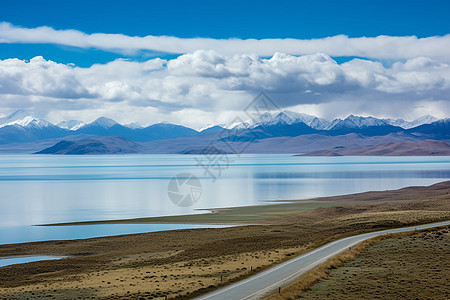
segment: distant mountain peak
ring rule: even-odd
[[[87,125],[92,126],[92,125],[96,126],[99,126],[106,129],[113,127],[115,125],[119,124],[119,123],[112,119],[105,117],[101,117]]]
[[[288,124],[288,125],[296,123],[301,122],[305,123],[303,119],[301,114],[286,110],[285,110],[276,115],[271,121],[267,122],[271,125],[282,123]]]
[[[215,126],[210,126],[206,128],[201,129],[198,131],[204,133],[207,132],[220,132],[226,130],[227,130],[225,126],[226,125],[213,125]]]
[[[224,128],[231,129],[239,130],[250,129],[255,128],[259,126],[266,126],[289,125],[303,123],[313,128],[318,130],[322,130],[329,126],[330,122],[327,120],[303,113],[294,112],[289,110],[284,110],[277,114],[273,114],[266,112],[262,114],[253,120],[249,120],[241,122],[234,123],[227,126]]]
[[[21,109],[22,110],[18,110],[2,118],[0,118],[0,125],[13,122],[24,118],[31,115],[28,114],[28,113]]]
[[[446,126],[450,125],[450,118],[446,118],[442,119],[435,121],[429,124],[441,126],[444,125],[448,125]]]
[[[384,119],[382,120],[391,125],[400,127],[404,129],[408,129],[416,127],[422,125],[426,124],[430,124],[434,122],[439,120],[439,119],[433,116],[429,115],[425,115],[421,117],[412,121],[406,121],[402,119]]]
[[[57,124],[57,126],[61,128],[70,130],[74,131],[77,130],[86,125],[83,121],[77,120],[71,120],[69,121],[64,121]]]
[[[132,129],[139,129],[143,128],[143,126],[136,122],[131,122],[133,123],[124,124],[124,126],[129,128]]]
[[[21,109],[22,110],[18,110],[11,114],[3,118],[0,118],[0,127],[3,127],[11,125],[17,125],[22,127],[37,128],[42,128],[51,126],[55,126],[49,122],[48,121],[37,118],[31,115],[25,111]]]
[[[428,124],[439,120],[439,119],[433,116],[429,115],[425,115],[411,122],[414,123],[418,123],[414,125],[417,126],[424,124]]]
[[[181,125],[177,125],[169,122],[164,121],[156,123],[152,125],[149,126],[155,126],[159,127],[168,128],[180,126],[183,126]]]
[[[18,110],[6,117],[10,119],[19,118],[23,118],[29,115],[25,110],[21,109]]]
[[[343,120],[341,119],[335,119],[329,127],[329,129],[334,130],[344,129],[347,128],[360,129],[368,127],[379,126],[384,126],[388,125],[385,121],[370,116],[368,117],[356,116],[352,114],[351,113],[348,117]]]
[[[328,120],[316,117],[307,125],[314,129],[319,130],[326,130],[330,124],[330,123]]]
[[[212,128],[216,129],[221,128],[222,128],[222,130],[226,128],[228,126],[225,124],[219,124],[211,123],[205,126],[200,128],[198,131],[201,132],[208,130]]]

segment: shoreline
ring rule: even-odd
[[[12,265],[19,264],[28,263],[38,261],[43,261],[59,259],[67,258],[69,256],[58,256],[38,255],[24,255],[20,256],[14,256],[0,257],[0,268]],[[5,261],[9,261],[9,263],[5,264],[4,265]]]
[[[64,259],[12,265],[0,269],[0,297],[21,299],[52,296],[62,298],[78,297],[85,298],[147,299],[154,298],[187,299],[244,278],[332,241],[356,234],[442,221],[450,219],[450,180],[425,187],[409,187],[397,190],[369,192],[339,196],[321,198],[309,203],[301,203],[302,200],[292,203],[228,209],[211,214],[197,215],[237,221],[243,224],[252,222],[260,225],[237,226],[215,229],[187,229],[74,240],[66,240],[0,245],[0,256],[38,255],[57,256],[70,256]]]
[[[319,208],[333,207],[337,205],[342,206],[347,206],[366,203],[370,201],[379,199],[392,194],[418,190],[425,188],[429,188],[443,184],[450,183],[450,181],[445,181],[434,184],[425,186],[410,186],[395,190],[373,191],[341,195],[310,198],[303,200],[270,200],[270,204],[266,204],[220,208],[211,208],[195,209],[199,211],[207,211],[206,213],[178,215],[120,219],[102,220],[94,220],[70,222],[39,224],[31,225],[44,227],[61,226],[95,225],[108,224],[168,224],[213,225],[267,225],[283,216],[313,210]]]
[[[270,214],[281,214],[294,206],[300,209],[297,211],[305,211],[321,207],[333,206],[338,203],[333,201],[323,200],[314,200],[319,198],[313,199],[299,200],[277,200],[272,202],[280,201],[281,203],[264,204],[258,205],[240,206],[223,208],[197,209],[200,211],[207,211],[206,213],[179,215],[175,215],[151,217],[147,217],[123,219],[99,220],[54,223],[44,224],[36,224],[31,226],[41,226],[45,227],[58,226],[100,225],[101,224],[179,224],[202,225],[263,225],[272,218],[268,216],[264,217],[260,215],[265,213]],[[255,223],[248,220],[244,217],[256,217],[263,223]],[[217,215],[219,220],[213,220]],[[240,216],[243,220],[238,220]],[[332,196],[336,198],[341,196]],[[344,202],[340,205],[346,205]]]

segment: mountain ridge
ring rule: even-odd
[[[85,137],[122,137],[134,143],[146,146],[138,151],[149,153],[155,151],[162,153],[182,153],[195,152],[212,144],[218,145],[221,153],[233,152],[238,153],[248,152],[261,153],[284,153],[288,150],[294,153],[306,148],[299,143],[304,136],[303,142],[322,141],[332,141],[350,146],[366,146],[365,140],[373,139],[379,143],[390,141],[413,140],[423,140],[430,139],[450,141],[450,119],[444,119],[406,129],[398,126],[394,126],[384,119],[351,115],[344,119],[336,119],[332,122],[309,115],[286,111],[275,114],[266,113],[261,115],[258,121],[252,122],[246,121],[229,126],[210,126],[206,129],[199,131],[180,125],[168,123],[156,123],[146,127],[123,125],[112,119],[101,117],[88,124],[84,124],[80,121],[74,120],[63,123],[60,127],[41,119],[35,118],[23,111],[19,111],[11,115],[0,119],[6,125],[0,128],[0,144],[3,152],[8,151],[8,144],[12,153],[16,149],[22,149],[18,143],[39,143],[43,145],[42,141],[68,141],[79,140]],[[426,116],[417,122],[430,121],[435,117]],[[317,144],[316,148],[307,148],[311,151],[323,149]],[[275,141],[284,141],[277,145]],[[245,146],[239,149],[239,143]],[[29,150],[34,147],[28,145]]]
[[[344,124],[348,127],[359,128],[363,127],[389,125],[408,129],[440,120],[434,116],[426,115],[412,121],[406,121],[402,119],[382,119],[370,116],[366,117],[351,114],[344,119],[335,119],[331,121],[312,115],[285,110],[275,114],[267,112],[260,115],[255,121],[249,120],[228,125],[220,124],[209,124],[198,131],[200,132],[211,127],[219,126],[223,128],[232,129],[237,126],[243,129],[251,129],[260,126],[270,126],[280,124],[284,124],[291,125],[297,123],[303,123],[316,130],[327,130],[336,129]],[[122,124],[110,118],[104,117],[100,117],[90,123],[86,123],[80,120],[72,120],[64,121],[54,124],[43,119],[38,118],[30,114],[23,110],[19,110],[7,116],[0,118],[0,127],[17,124],[25,127],[33,120],[41,124],[58,126],[58,127],[75,131],[87,126],[98,126],[106,129],[118,125],[133,129],[142,129],[157,124],[172,124],[165,122],[155,123],[148,126],[142,126],[137,123]]]

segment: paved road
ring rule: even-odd
[[[279,287],[282,287],[296,280],[303,274],[319,265],[328,259],[365,240],[384,234],[411,231],[418,229],[422,229],[450,225],[450,221],[421,225],[413,227],[401,228],[368,233],[344,238],[330,243],[280,264],[267,269],[250,277],[207,294],[198,298],[204,300],[209,299],[222,300],[258,299],[273,292],[277,291]]]

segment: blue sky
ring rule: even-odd
[[[266,90],[284,108],[330,118],[344,117],[350,113],[411,119],[427,113],[443,117],[449,115],[450,74],[449,70],[450,24],[450,1],[442,0],[416,1],[357,1],[353,0],[331,1],[95,1],[22,1],[2,0],[0,6],[0,83],[0,115],[23,108],[56,122],[63,119],[81,118],[88,122],[101,115],[112,117],[123,123],[135,121],[149,123],[166,120],[198,127],[203,123],[219,121],[225,123],[231,119],[261,90]],[[195,121],[187,119],[185,115],[196,115]]]
[[[369,0],[313,1],[239,1],[234,0],[224,1],[138,1],[134,0],[124,1],[83,1],[40,1],[2,0],[0,12],[0,20],[20,26],[32,28],[45,25],[58,29],[74,29],[87,33],[120,33],[131,36],[164,35],[186,38],[196,37],[257,39],[272,38],[296,38],[303,39],[320,38],[342,34],[352,37],[374,37],[380,35],[403,36],[412,35],[423,37],[446,34],[450,32],[450,19],[448,15],[450,8],[450,1],[444,0],[416,1]],[[106,62],[118,57],[131,57],[135,59],[146,59],[141,55],[121,55],[114,53],[44,44],[31,45],[11,44],[0,44],[0,58],[18,57],[24,59],[29,59],[37,55],[63,62],[72,62],[81,66],[87,66],[97,62]]]
[[[90,0],[68,1],[2,0],[0,18],[5,21],[26,27],[35,27],[45,25],[52,26],[58,29],[76,29],[88,33],[100,32],[109,33],[122,33],[128,35],[171,35],[181,37],[198,37],[227,38],[231,37],[248,38],[314,38],[345,34],[352,37],[385,35],[416,35],[420,37],[435,35],[442,35],[448,33],[450,22],[448,15],[450,8],[450,2],[445,0],[435,0],[421,1],[363,0],[267,1],[263,0],[255,1],[230,0],[226,1],[175,1],[171,0],[161,1],[138,1],[134,0],[120,1]]]

